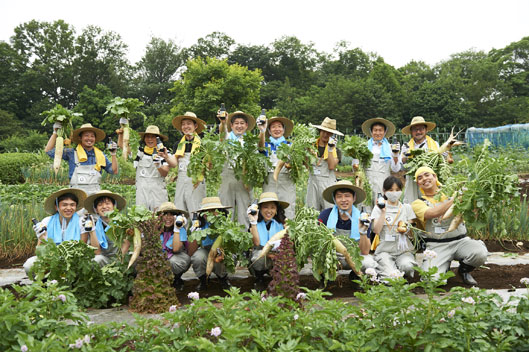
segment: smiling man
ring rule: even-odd
[[[88,123],[73,131],[72,142],[79,144],[75,149],[71,148],[64,149],[62,159],[67,161],[69,165],[69,169],[70,187],[82,189],[89,195],[94,193],[100,190],[101,175],[103,170],[111,174],[118,174],[118,163],[116,157],[117,146],[114,142],[110,150],[112,162],[109,161],[102,151],[95,147],[95,143],[102,141],[105,137],[105,133],[100,129],[94,127]],[[54,158],[55,152],[55,144],[57,136],[56,130],[61,126],[54,125],[54,131],[49,140],[45,148],[45,152],[52,158]]]
[[[477,285],[475,279],[471,276],[470,272],[485,263],[488,252],[486,247],[482,241],[474,240],[467,237],[466,225],[462,222],[452,231],[448,232],[453,216],[444,216],[455,200],[441,193],[439,188],[440,184],[434,171],[428,167],[420,167],[415,174],[415,178],[424,196],[412,202],[412,207],[419,222],[419,226],[424,230],[423,237],[426,244],[426,249],[433,251],[437,254],[435,258],[423,260],[423,269],[427,270],[434,265],[438,268],[438,273],[443,273],[450,269],[451,260],[456,260],[460,263],[458,272],[465,284],[472,285]],[[433,198],[440,193],[440,200]]]

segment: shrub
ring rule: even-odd
[[[22,168],[30,166],[37,161],[37,155],[30,153],[7,153],[3,154],[0,154],[0,183],[7,184],[13,184],[26,182],[22,170]]]
[[[24,134],[20,133],[15,133],[0,141],[0,152],[34,152],[43,149],[49,139],[48,135],[31,130]]]

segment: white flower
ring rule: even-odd
[[[77,339],[75,344],[74,346],[79,349],[83,346],[83,339],[79,338],[80,339]]]
[[[520,283],[524,285],[528,285],[529,287],[529,278],[527,277],[522,278],[520,279]]]
[[[171,305],[169,308],[169,312],[172,313],[176,312],[177,308],[176,305]]]
[[[393,270],[389,275],[389,277],[394,279],[401,278],[403,277],[404,273],[398,270]]]
[[[48,282],[48,286],[54,285],[58,284],[58,281],[56,280],[52,280]]]
[[[90,343],[90,339],[91,339],[89,335],[85,335],[84,338],[84,343],[88,344]]]
[[[367,268],[365,272],[368,275],[373,276],[377,276],[377,273],[375,269],[373,268]]]
[[[293,320],[298,320],[299,316],[298,314],[295,314],[293,318],[295,319]]]
[[[446,322],[446,319],[445,318],[441,318],[440,321],[441,322]]]
[[[220,327],[214,327],[213,329],[212,327],[210,334],[215,337],[217,337],[221,335],[222,329],[221,331]]]
[[[453,318],[455,314],[455,310],[453,309],[451,310],[447,313],[447,317],[449,318]]]
[[[432,250],[427,249],[423,252],[425,259],[431,260],[437,257],[437,253],[436,252]]]
[[[21,347],[21,351],[23,352],[27,352],[28,351],[28,347],[26,345],[22,345]]]
[[[66,300],[66,296],[63,294],[61,294],[57,296],[56,300],[61,300],[63,302],[67,301]]]
[[[297,300],[301,300],[306,299],[306,293],[301,292],[297,294],[296,299]]]
[[[197,300],[199,299],[199,293],[197,292],[190,292],[188,295],[189,300],[190,299]]]
[[[264,302],[268,299],[267,298],[266,296],[262,296],[261,299],[262,302]]]
[[[471,297],[464,297],[466,298],[462,298],[462,301],[466,303],[473,304],[474,306],[475,302],[474,299]]]

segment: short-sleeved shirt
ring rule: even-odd
[[[416,218],[416,216],[410,204],[404,204],[400,203],[399,206],[386,205],[385,221],[381,231],[379,234],[380,242],[376,249],[376,254],[383,252],[387,252],[394,255],[399,254],[406,251],[399,250],[398,247],[400,233],[397,232],[398,222],[403,221],[408,222]],[[371,216],[372,219],[378,219],[381,215],[381,209],[378,207],[374,207]],[[408,251],[413,249],[411,242],[406,237],[406,241],[408,245]]]
[[[417,199],[411,203],[412,208],[423,229],[425,224],[425,220],[424,216],[426,211],[431,208],[427,203],[420,199]],[[422,199],[423,198],[427,200],[432,204],[442,203],[447,200],[448,197],[444,195],[441,196],[441,200],[435,200],[434,197],[433,197],[422,195]]]
[[[351,229],[351,221],[350,219],[344,220],[339,216],[338,215],[338,220],[336,225],[336,229],[338,229],[350,231]],[[321,211],[321,212],[318,218],[318,222],[319,221],[327,226],[327,222],[330,214],[333,208],[328,208]]]
[[[69,178],[71,179],[72,176],[76,167],[75,160],[75,149],[71,148],[65,148],[63,151],[62,159],[68,162],[69,168]],[[85,151],[87,155],[87,160],[84,162],[80,162],[80,165],[95,165],[96,163],[95,151],[93,149],[89,151]],[[112,164],[105,155],[106,166],[104,168],[105,171],[110,174],[113,174]],[[54,159],[55,153],[55,148],[47,152],[47,155]]]

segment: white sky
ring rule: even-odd
[[[257,1],[245,0],[179,0],[169,1],[153,0],[145,1],[131,0],[127,1],[99,0],[80,1],[72,0],[0,0],[0,40],[7,41],[13,34],[16,26],[30,20],[51,21],[62,19],[75,27],[78,31],[90,24],[117,32],[129,47],[128,59],[133,63],[140,59],[151,36],[174,40],[181,46],[193,45],[197,39],[215,31],[223,31],[240,44],[267,45],[284,35],[294,35],[305,43],[314,42],[317,49],[330,53],[337,41],[345,40],[367,52],[375,52],[384,58],[386,62],[398,68],[412,60],[423,61],[430,65],[449,59],[450,55],[470,49],[489,51],[493,48],[502,48],[529,35],[529,1],[517,0],[492,1],[488,0],[382,0],[358,1],[328,0],[324,1],[274,0]]]

